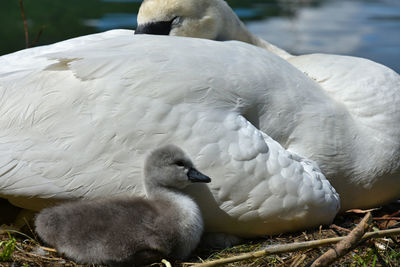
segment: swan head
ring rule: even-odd
[[[224,0],[144,0],[141,5],[139,10],[137,20],[138,26],[134,34],[152,34],[191,37],[207,39],[219,41],[236,40],[252,44],[268,50],[286,59],[292,56],[289,53],[263,40],[249,32],[241,20]]]
[[[216,7],[219,2],[225,2],[221,0],[144,0],[139,10],[137,20],[138,26],[134,34],[147,34],[168,35],[193,37],[218,40],[219,25],[222,20],[219,8]]]
[[[144,180],[147,193],[151,189],[162,187],[182,189],[192,183],[199,182],[204,183],[208,183],[212,180],[207,176],[197,171],[189,157],[178,147],[174,145],[166,145],[151,152],[151,153],[146,159],[144,167]]]

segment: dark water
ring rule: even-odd
[[[320,52],[353,55],[369,58],[388,66],[400,73],[400,0],[268,0],[233,0],[227,1],[253,32],[265,39],[293,53],[298,54]],[[69,38],[116,28],[134,29],[136,25],[136,14],[141,2],[140,0],[24,0],[25,13],[27,18],[30,42],[39,45],[52,43]],[[22,20],[18,0],[0,0],[0,55],[23,49],[25,45],[25,40]]]

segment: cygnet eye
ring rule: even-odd
[[[183,167],[185,165],[183,161],[177,161],[174,163],[178,166]]]

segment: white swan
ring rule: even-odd
[[[35,219],[36,232],[46,243],[55,247],[60,252],[80,263],[101,264],[120,266],[143,266],[166,258],[184,260],[197,247],[203,232],[203,221],[197,204],[188,196],[180,191],[195,182],[210,183],[211,179],[196,170],[188,156],[179,147],[168,145],[157,149],[147,156],[144,167],[144,173],[143,182],[148,199],[135,197],[103,199],[94,201],[81,201],[65,203],[42,210]]]
[[[172,22],[163,25],[165,34],[206,38],[217,40],[240,40],[266,49],[285,59],[313,80],[315,91],[311,96],[306,88],[299,86],[296,92],[290,95],[283,94],[271,101],[269,108],[275,112],[259,113],[257,126],[288,150],[315,160],[341,197],[341,206],[343,210],[376,206],[400,197],[400,76],[389,68],[366,59],[339,55],[316,54],[293,56],[250,33],[224,0],[145,0],[139,10],[137,33],[153,33],[154,25],[161,25],[163,20]],[[287,72],[283,68],[282,75]]]
[[[150,148],[169,143],[176,143],[191,155],[197,155],[194,161],[198,167],[213,178],[213,182],[192,192],[203,213],[206,230],[248,236],[277,233],[294,230],[330,222],[339,208],[339,198],[314,162],[287,151],[256,127],[279,115],[283,122],[294,115],[292,110],[282,110],[276,100],[297,101],[296,112],[306,114],[310,108],[332,106],[331,100],[315,84],[287,62],[263,49],[240,42],[217,42],[199,39],[158,36],[133,36],[132,31],[116,30],[99,34],[72,39],[52,45],[24,50],[0,58],[0,195],[15,204],[28,209],[40,209],[59,199],[90,198],[123,195],[136,195],[144,193],[140,181],[134,178],[140,176],[144,153]],[[299,88],[307,91],[308,98],[301,97]]]

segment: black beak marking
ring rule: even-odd
[[[171,30],[172,21],[160,21],[158,22],[153,22],[140,25],[139,24],[136,30],[135,29],[135,34],[144,34],[163,35],[169,35],[169,34]]]
[[[201,173],[194,168],[190,168],[188,173],[187,175],[190,181],[193,182],[198,182],[207,183],[211,182],[211,179],[207,176]]]

